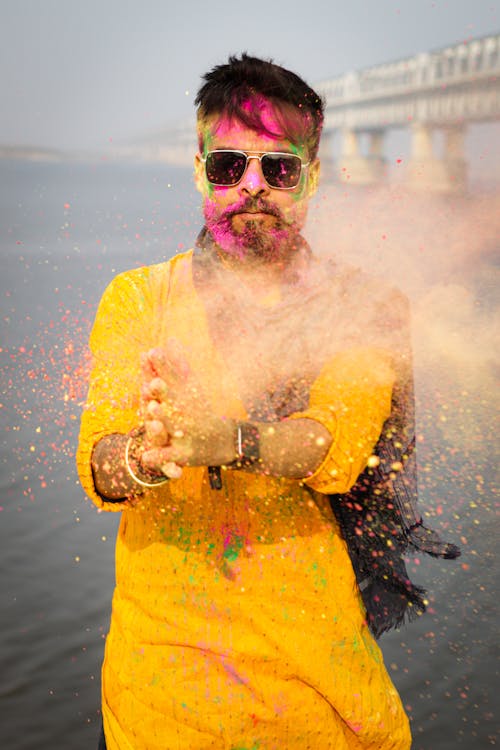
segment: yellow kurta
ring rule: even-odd
[[[108,750],[345,750],[407,750],[410,746],[409,723],[382,661],[381,652],[369,632],[349,556],[324,493],[346,492],[363,469],[389,414],[394,373],[385,351],[362,348],[339,353],[325,365],[311,390],[309,408],[297,415],[319,420],[334,437],[327,458],[306,484],[315,491],[312,496],[303,482],[229,470],[222,471],[223,490],[210,489],[206,468],[185,468],[182,477],[147,492],[138,506],[123,510],[116,549],[116,589],[103,669],[103,714]],[[229,371],[211,340],[204,309],[191,280],[191,252],[165,263],[119,275],[104,294],[90,341],[95,363],[82,424],[77,461],[82,484],[95,503],[106,510],[122,510],[123,504],[106,502],[95,492],[89,460],[94,445],[105,434],[128,431],[139,424],[140,354],[174,336],[185,346],[190,360],[212,401],[207,407],[226,417],[245,419],[246,414]]]

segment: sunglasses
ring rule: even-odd
[[[205,165],[207,179],[211,184],[223,187],[236,186],[244,176],[250,159],[259,159],[263,175],[268,186],[276,189],[289,190],[297,187],[301,177],[302,169],[309,166],[310,162],[305,163],[301,161],[300,157],[294,154],[278,152],[248,152],[226,149],[219,149],[208,152],[201,160]]]

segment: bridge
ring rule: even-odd
[[[464,155],[464,138],[468,124],[500,120],[500,33],[470,40],[396,61],[367,68],[313,84],[326,101],[324,134],[320,153],[324,172],[329,179],[357,185],[373,185],[387,180],[387,162],[384,156],[384,138],[392,128],[411,128],[411,155],[406,167],[406,184],[413,189],[458,193],[466,188],[467,167]],[[131,152],[143,158],[190,166],[196,149],[194,120],[190,118],[173,128],[167,129],[131,148]],[[434,152],[435,131],[442,131],[444,144],[441,155]],[[339,158],[333,159],[333,140],[340,134],[343,139]],[[363,153],[363,146],[368,141],[367,153]]]
[[[468,124],[500,119],[500,33],[389,63],[375,66],[317,83],[315,88],[327,100],[322,155],[329,172],[341,180],[367,185],[382,181],[387,173],[383,152],[384,137],[390,129],[403,127],[412,129],[411,159],[407,167],[406,183],[416,189],[450,192],[464,190],[466,183],[466,165],[464,157],[464,136]],[[342,147],[338,164],[331,169],[331,138],[338,132],[342,132]],[[435,154],[433,134],[437,130],[444,131],[444,146],[442,155]],[[369,138],[368,154],[362,155],[360,145],[362,135]]]

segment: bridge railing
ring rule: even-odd
[[[380,97],[409,94],[419,90],[440,88],[444,85],[456,85],[488,77],[500,73],[500,33],[462,43],[431,52],[419,54],[409,58],[348,73],[341,76],[317,83],[314,88],[326,99],[327,108]]]

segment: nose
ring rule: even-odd
[[[249,156],[246,170],[238,186],[239,192],[247,195],[256,196],[269,193],[270,189],[266,181],[262,172],[261,163],[257,156]]]

